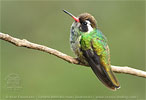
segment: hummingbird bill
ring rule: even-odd
[[[75,54],[81,62],[89,65],[99,80],[107,87],[113,90],[116,90],[120,88],[120,85],[113,72],[111,68],[110,53],[109,47],[107,43],[107,40],[103,33],[97,28],[97,24],[95,19],[91,14],[87,13],[80,14],[78,17],[76,17],[67,11],[65,10],[63,10],[63,11],[74,19],[74,21],[71,27],[70,34],[70,40],[71,48]]]

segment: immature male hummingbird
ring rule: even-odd
[[[106,38],[102,33],[97,27],[96,21],[94,17],[88,13],[85,13],[81,14],[77,17],[76,17],[70,13],[65,10],[62,10],[69,15],[75,20],[72,25],[71,28],[70,37],[70,41],[71,47],[75,54],[76,54],[80,61],[89,65],[95,74],[104,85],[113,90],[120,88],[120,86],[118,82],[111,69],[110,57],[110,53]]]

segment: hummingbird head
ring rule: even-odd
[[[62,10],[69,15],[75,20],[75,24],[79,29],[80,31],[85,32],[91,32],[93,29],[97,28],[96,21],[95,19],[91,14],[87,13],[80,14],[78,17],[76,17],[70,13],[65,10]]]

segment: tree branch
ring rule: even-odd
[[[15,38],[7,34],[1,33],[0,31],[0,39],[5,40],[3,41],[8,41],[8,42],[13,44],[19,47],[24,47],[36,50],[42,51],[53,55],[58,57],[59,58],[60,58],[70,63],[80,65],[89,66],[82,63],[76,58],[74,58],[63,53],[54,49],[50,48],[46,46],[41,45],[30,42],[24,39],[20,40],[22,39]],[[146,78],[146,72],[141,70],[136,69],[128,67],[124,67],[114,66],[113,65],[111,66],[113,71],[117,73],[122,73],[129,74],[137,76]]]

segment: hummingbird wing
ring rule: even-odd
[[[120,86],[111,69],[110,61],[110,57],[109,48],[106,42],[106,40],[104,36],[98,33],[97,35],[96,33],[92,35],[90,34],[86,34],[82,35],[80,42],[81,44],[81,50],[83,53],[83,55],[93,71],[102,83],[109,88],[113,90],[115,90],[120,87]]]

